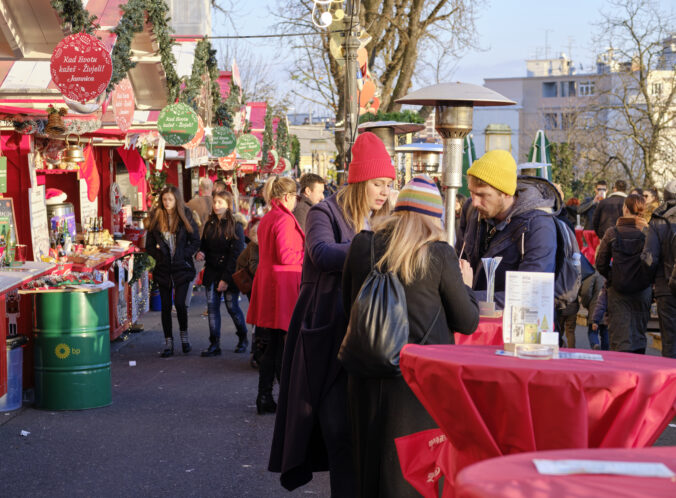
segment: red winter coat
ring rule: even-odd
[[[287,331],[298,296],[300,287],[304,248],[304,233],[292,213],[274,198],[271,202],[273,208],[261,219],[258,229],[259,255],[259,264],[254,279],[251,298],[247,315],[247,322],[256,326]]]

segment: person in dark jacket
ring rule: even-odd
[[[307,173],[300,177],[300,197],[293,213],[304,232],[307,214],[311,207],[324,199],[324,193],[325,183],[323,178],[317,174]]]
[[[454,344],[453,331],[469,335],[476,330],[479,320],[478,304],[471,291],[472,269],[464,259],[461,266],[453,249],[445,240],[445,234],[441,224],[443,202],[434,181],[426,175],[417,175],[400,192],[392,216],[374,223],[375,232],[361,231],[353,240],[344,266],[342,288],[344,310],[349,317],[353,303],[372,268],[371,247],[375,246],[373,264],[381,271],[393,271],[404,286],[409,322],[409,343],[439,344]],[[398,498],[419,496],[418,492],[404,478],[399,464],[395,439],[437,426],[402,377],[388,378],[366,378],[350,373],[348,377],[348,394],[357,472],[357,496],[364,498]]]
[[[674,262],[670,255],[673,249],[670,245],[672,234],[676,232],[676,180],[671,180],[664,188],[664,203],[653,211],[641,257],[642,263],[651,276],[654,283],[654,294],[657,304],[657,309],[662,345],[662,356],[676,358],[676,296],[669,287],[668,281],[673,269]]]
[[[596,182],[594,196],[586,199],[577,207],[577,212],[580,216],[584,230],[593,230],[593,219],[596,208],[601,201],[606,198],[607,192],[607,184],[605,180],[600,180]]]
[[[624,180],[617,180],[614,185],[614,191],[606,198],[600,201],[594,212],[592,224],[594,230],[600,239],[602,239],[607,229],[615,226],[617,219],[622,216],[622,209],[625,202],[627,185]]]
[[[562,201],[553,184],[542,178],[532,177],[516,177],[516,163],[509,152],[502,150],[493,150],[478,159],[467,172],[472,204],[468,212],[463,242],[455,246],[470,263],[474,272],[473,288],[478,299],[486,300],[486,277],[481,258],[501,256],[502,260],[497,268],[495,280],[495,301],[501,308],[504,304],[505,276],[506,271],[555,272],[557,239],[554,217],[561,209]]]
[[[243,313],[239,306],[239,291],[232,278],[235,268],[237,258],[244,249],[244,235],[242,225],[236,222],[232,209],[234,200],[230,192],[219,192],[213,195],[213,211],[205,224],[199,251],[196,256],[196,261],[205,261],[205,269],[202,282],[206,293],[209,328],[209,347],[201,353],[201,356],[210,357],[221,354],[220,343],[220,330],[221,322],[220,309],[221,297],[225,300],[226,308],[236,327],[238,342],[234,353],[245,353],[248,346],[248,333]]]
[[[156,265],[153,271],[153,279],[159,286],[161,302],[161,318],[165,339],[165,346],[161,354],[162,358],[172,356],[174,352],[171,314],[173,289],[173,303],[176,309],[183,353],[189,353],[191,349],[188,334],[188,321],[186,299],[189,286],[196,273],[193,258],[200,245],[199,230],[190,211],[185,205],[180,191],[174,185],[168,185],[160,192],[159,202],[151,217],[146,238],[146,252],[156,260]]]
[[[591,325],[590,325],[592,332],[598,335],[597,343],[592,345],[592,349],[599,349],[598,344],[598,339],[600,339],[600,349],[609,350],[608,313],[607,280],[606,282],[605,279],[593,308],[590,312],[591,316]]]
[[[259,260],[259,253],[257,231],[259,222],[254,222],[249,225],[248,234],[249,242],[244,250],[237,259],[236,266],[236,271],[243,269],[247,271],[253,280],[255,276]],[[264,337],[257,336],[254,327],[252,331],[252,339],[251,358],[250,363],[253,368],[259,368],[260,362],[265,348]],[[247,295],[248,300],[251,301],[251,291]]]
[[[605,279],[591,264],[584,255],[581,255],[582,279],[581,285],[578,296],[580,304],[587,310],[587,317],[588,337],[590,345],[593,349],[608,349],[608,334],[606,325],[594,328],[593,314],[602,289],[605,284]]]
[[[310,481],[314,471],[330,470],[331,496],[354,498],[356,489],[347,401],[347,375],[336,357],[347,327],[347,318],[343,309],[341,294],[342,270],[349,247],[354,235],[372,223],[373,219],[388,212],[388,198],[396,172],[383,143],[372,132],[365,132],[358,137],[353,147],[347,187],[310,209],[306,224],[307,229],[301,288],[291,321],[285,347],[278,408],[275,423],[269,467],[270,471],[281,472],[281,483],[287,489],[292,490]]]
[[[644,246],[647,224],[642,216],[645,206],[644,197],[631,193],[624,201],[623,216],[618,219],[615,227],[607,230],[598,248],[596,259],[597,270],[608,280],[608,318],[611,350],[644,354],[647,342],[645,334],[648,322],[652,291],[648,280],[644,278],[645,272],[641,267],[641,253]]]

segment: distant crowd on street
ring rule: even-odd
[[[508,151],[489,150],[466,171],[470,198],[458,197],[454,215],[457,237],[454,247],[446,243],[444,201],[435,179],[417,174],[397,192],[393,187],[397,174],[384,145],[374,134],[365,131],[354,143],[346,184],[337,190],[318,174],[304,174],[298,181],[286,176],[270,176],[261,191],[266,210],[260,219],[249,220],[238,211],[232,192],[202,177],[199,194],[186,203],[176,186],[162,189],[148,226],[146,250],[157,261],[152,278],[160,290],[162,326],[165,338],[162,358],[175,355],[172,308],[176,309],[182,353],[191,352],[187,311],[195,284],[200,283],[206,295],[210,345],[200,355],[210,357],[221,355],[221,299],[235,326],[238,339],[235,353],[249,352],[249,325],[252,329],[251,362],[259,374],[257,413],[276,413],[268,470],[280,473],[282,486],[291,491],[311,481],[313,472],[329,470],[332,497],[394,497],[419,496],[401,474],[394,439],[437,426],[400,376],[366,376],[345,368],[339,357],[348,328],[356,329],[366,289],[377,275],[394,274],[407,307],[408,343],[454,344],[453,333],[472,334],[479,325],[479,301],[486,300],[487,280],[481,258],[502,257],[495,276],[495,302],[503,306],[506,271],[561,272],[561,230],[583,233],[595,247],[580,256],[581,276],[572,298],[556,308],[556,326],[562,346],[575,347],[575,327],[582,308],[592,348],[645,354],[651,305],[655,300],[664,356],[676,358],[676,180],[668,181],[662,191],[629,189],[625,181],[617,180],[609,194],[606,182],[598,181],[593,196],[583,202],[565,201],[561,188],[545,179],[518,174],[515,160]],[[242,292],[250,302],[246,317],[239,305]],[[275,380],[280,383],[278,400],[272,396]]]

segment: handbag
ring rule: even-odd
[[[232,274],[232,278],[238,288],[242,293],[247,294],[251,293],[253,282],[253,278],[249,272],[246,268],[242,268]]]
[[[349,373],[364,377],[400,377],[399,358],[401,350],[408,342],[409,334],[409,325],[406,298],[404,288],[396,274],[390,271],[381,272],[374,265],[374,235],[371,241],[371,271],[363,283],[351,309],[349,325],[338,354],[338,358]],[[425,343],[440,313],[440,307],[435,317],[420,343]]]

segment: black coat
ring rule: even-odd
[[[301,228],[305,233],[306,229],[306,223],[307,215],[309,211],[313,205],[309,199],[305,195],[301,195],[301,197],[298,201],[293,213]]]
[[[627,195],[620,192],[614,192],[605,199],[599,202],[594,212],[592,225],[594,230],[601,240],[608,228],[615,226],[617,219],[622,216],[622,208]]]
[[[669,244],[671,238],[672,230],[676,230],[676,200],[670,200],[657,208],[653,213],[649,226],[645,244],[641,258],[643,264],[646,269],[654,278],[654,292],[656,297],[673,296],[668,284],[670,275],[665,275],[665,257],[671,249]]]
[[[232,279],[232,275],[235,271],[237,258],[245,248],[243,226],[239,223],[235,223],[235,237],[228,239],[224,236],[220,234],[219,225],[223,225],[226,223],[225,219],[219,220],[217,216],[212,214],[208,219],[205,225],[200,244],[200,251],[205,254],[205,265],[204,274],[202,280],[204,286],[207,287],[213,283],[217,285],[220,280],[224,281],[230,286],[235,285]]]
[[[156,264],[153,270],[153,280],[159,285],[165,287],[172,285],[176,286],[192,281],[196,273],[193,258],[199,247],[200,242],[198,226],[193,219],[190,210],[186,208],[185,214],[192,228],[192,233],[188,232],[180,219],[176,236],[176,247],[173,259],[169,247],[157,226],[148,232],[146,239],[146,252],[156,260]]]
[[[346,220],[333,195],[311,208],[307,216],[305,247],[300,293],[291,319],[285,344],[279,395],[269,466],[270,471],[282,473],[281,480],[283,486],[290,490],[311,481],[313,472],[328,470],[327,451],[320,427],[319,407],[327,392],[333,389],[341,375],[342,384],[346,384],[346,374],[337,359],[337,353],[347,328],[347,320],[343,310],[341,287],[343,266],[354,232]],[[330,424],[336,433],[343,430],[349,434],[346,413],[321,421],[321,425]],[[346,427],[339,427],[344,421]]]
[[[420,496],[405,480],[401,472],[394,439],[437,427],[434,422],[402,378],[384,379],[368,379],[351,376],[348,389],[360,497],[391,498]],[[432,325],[426,344],[454,344],[453,331],[471,335],[476,329],[479,321],[478,304],[470,288],[463,283],[457,256],[452,247],[445,242],[440,241],[429,244],[430,262],[426,276],[404,287],[409,319],[409,343],[419,343]],[[343,272],[343,301],[347,316],[364,281],[371,270],[370,254],[373,232],[362,231],[352,241]],[[386,249],[387,235],[379,231],[375,236],[375,261],[380,260]],[[440,309],[436,322],[432,323]]]

